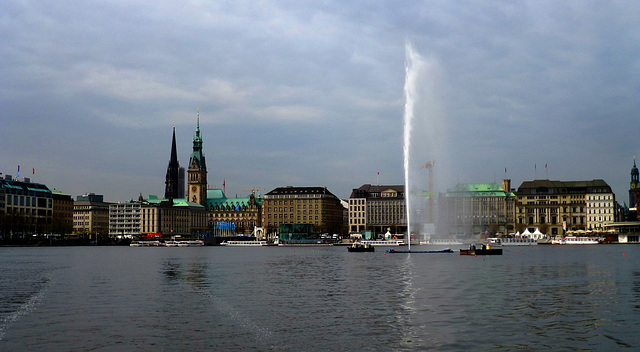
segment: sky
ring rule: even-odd
[[[198,111],[210,187],[226,189],[227,196],[246,196],[254,189],[263,194],[281,186],[322,186],[346,200],[353,189],[365,184],[404,184],[405,81],[409,74],[415,75],[414,122],[409,138],[415,151],[409,167],[418,171],[414,183],[426,187],[426,170],[419,167],[424,161],[434,160],[434,191],[443,192],[457,183],[486,183],[511,178],[513,188],[534,178],[567,181],[603,179],[612,187],[620,204],[627,202],[631,168],[640,148],[639,127],[640,98],[640,1],[268,1],[5,1],[0,9],[0,173],[16,176],[20,164],[20,176],[74,196],[90,193],[103,194],[106,201],[125,201],[152,194],[163,196],[173,128],[175,124],[179,163],[188,166]]]

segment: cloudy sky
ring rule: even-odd
[[[74,196],[90,192],[104,194],[107,201],[123,201],[147,194],[163,195],[165,174],[170,154],[172,128],[175,124],[181,166],[188,164],[198,107],[210,186],[220,188],[225,180],[228,196],[242,195],[254,187],[263,193],[280,186],[325,186],[339,197],[348,198],[352,189],[366,183],[403,184],[403,159],[406,63],[408,51],[417,55],[408,73],[416,74],[415,123],[411,137],[418,148],[411,167],[433,158],[436,191],[442,191],[458,182],[498,182],[507,175],[514,188],[531,179],[574,180],[603,179],[612,186],[619,202],[628,202],[629,175],[635,153],[639,154],[640,70],[640,1],[103,1],[8,1],[0,9],[0,172],[15,176],[20,164],[21,175]]]

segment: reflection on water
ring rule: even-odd
[[[258,350],[290,351],[311,350],[343,351],[366,350],[467,350],[471,345],[480,350],[595,350],[639,347],[640,319],[637,313],[640,294],[639,247],[627,247],[625,256],[619,255],[619,246],[596,246],[592,248],[539,248],[506,250],[504,256],[489,258],[460,256],[456,254],[420,254],[348,253],[345,248],[241,248],[207,247],[176,251],[163,249],[111,248],[38,249],[36,253],[23,248],[1,249],[0,266],[0,350],[82,350],[99,349],[230,350],[235,351]]]

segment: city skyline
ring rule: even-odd
[[[107,201],[124,201],[147,194],[163,195],[173,124],[176,128],[178,160],[187,165],[199,106],[204,153],[208,160],[208,185],[246,196],[254,187],[264,193],[281,186],[323,186],[344,200],[361,184],[404,184],[402,164],[405,63],[405,43],[409,41],[430,67],[421,81],[431,96],[416,133],[440,138],[438,147],[446,150],[446,158],[432,157],[436,152],[423,151],[427,160],[435,159],[435,191],[442,192],[459,183],[496,182],[509,177],[514,188],[527,180],[604,180],[613,188],[618,203],[626,203],[633,157],[638,153],[636,122],[640,105],[637,100],[640,48],[635,42],[640,26],[635,19],[640,3],[615,3],[496,2],[489,4],[437,2],[384,2],[373,4],[286,2],[211,4],[138,2],[130,3],[75,3],[63,1],[52,3],[7,3],[0,12],[1,110],[3,126],[0,172],[16,177],[19,164],[21,175],[73,196],[89,193],[104,194]]]

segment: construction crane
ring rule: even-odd
[[[430,223],[433,223],[433,210],[434,206],[433,187],[433,173],[434,161],[430,160],[421,165],[421,169],[427,168],[428,170],[429,183],[428,186],[428,211],[427,215],[428,217],[427,221]]]

